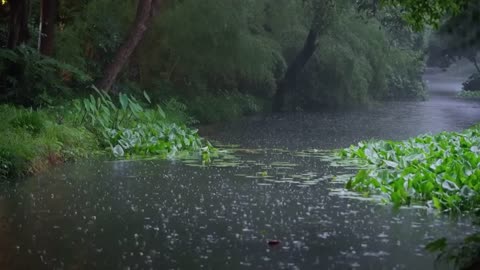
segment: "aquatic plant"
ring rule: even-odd
[[[119,93],[117,103],[108,94],[93,87],[97,95],[92,94],[88,97],[74,102],[75,110],[72,115],[74,121],[80,125],[84,125],[101,138],[103,145],[111,148],[112,154],[116,157],[148,156],[155,155],[163,158],[172,157],[182,151],[204,151],[205,147],[213,148],[208,142],[204,142],[197,133],[197,130],[186,127],[183,123],[172,123],[160,105],[150,108],[143,105],[133,96]],[[151,98],[144,91],[143,96],[146,103],[151,105]],[[202,160],[207,161],[211,158],[202,154]],[[171,101],[166,105],[178,107],[178,101],[173,106]]]
[[[355,177],[351,178],[346,185],[347,189],[369,194],[375,193],[383,195],[385,199],[392,202],[396,205],[408,205],[414,202],[421,202],[441,210],[458,211],[475,209],[480,201],[480,171],[479,167],[480,159],[480,130],[476,127],[460,132],[445,132],[435,135],[423,135],[404,141],[378,141],[362,142],[355,146],[340,151],[341,158],[358,160],[370,167],[359,170]]]
[[[460,92],[456,95],[459,97],[466,98],[480,98],[480,91],[467,91],[465,90]]]
[[[0,105],[0,138],[0,179],[8,179],[44,170],[50,165],[68,160],[88,157],[101,152],[105,149],[109,149],[114,157],[121,158],[153,157],[164,158],[176,158],[181,155],[197,154],[196,159],[201,159],[205,163],[209,163],[216,154],[216,150],[211,144],[200,137],[195,129],[188,128],[181,120],[187,119],[186,115],[179,102],[170,101],[166,103],[167,111],[163,111],[159,105],[153,108],[148,108],[140,103],[134,96],[120,94],[116,103],[109,95],[97,90],[97,94],[84,99],[74,101],[72,106],[59,106],[46,109],[38,109],[24,108],[5,105]],[[144,93],[145,103],[150,104],[150,97]],[[172,113],[173,117],[168,116],[174,108],[181,112]]]

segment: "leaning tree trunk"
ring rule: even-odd
[[[126,40],[123,44],[117,51],[111,63],[107,65],[106,69],[105,69],[103,78],[97,85],[97,87],[106,91],[110,91],[119,74],[142,39],[153,17],[157,5],[159,4],[160,0],[140,0],[137,7],[137,12],[133,27],[130,31]]]
[[[286,72],[283,78],[279,81],[272,105],[272,111],[276,112],[280,112],[284,110],[285,97],[288,90],[295,87],[297,80],[298,76],[314,53],[316,49],[316,45],[317,41],[318,33],[312,24],[312,26],[302,49],[287,68]]]
[[[58,4],[58,0],[42,0],[41,3],[40,26],[39,32],[38,47],[40,53],[48,56],[52,56],[54,52],[55,31],[55,27],[57,16]]]
[[[12,1],[9,1],[10,9],[9,23],[8,30],[8,41],[7,46],[9,49],[13,49],[19,45],[26,42],[30,37],[28,29],[28,21],[30,5],[30,0],[16,0]]]

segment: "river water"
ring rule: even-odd
[[[204,135],[223,144],[236,144],[235,157],[216,166],[203,168],[177,161],[87,161],[58,167],[42,175],[26,179],[19,184],[2,186],[0,197],[0,269],[435,269],[450,269],[448,265],[435,262],[435,256],[424,251],[424,244],[444,235],[453,240],[461,238],[474,230],[468,217],[452,218],[421,207],[397,209],[342,191],[341,175],[354,172],[318,158],[324,149],[337,149],[369,138],[402,139],[423,133],[465,129],[480,120],[480,102],[455,98],[462,78],[453,78],[440,74],[425,75],[430,89],[430,100],[423,102],[395,102],[355,111],[320,113],[299,113],[248,118],[202,130]],[[279,240],[279,245],[269,246],[268,240]]]

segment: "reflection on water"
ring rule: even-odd
[[[15,186],[3,185],[0,195],[0,269],[257,269],[434,269],[434,257],[424,251],[424,244],[440,236],[459,239],[473,230],[468,217],[453,219],[421,207],[394,209],[390,206],[342,190],[346,178],[354,172],[350,167],[332,166],[332,160],[325,159],[325,151],[313,149],[331,149],[347,145],[369,137],[402,138],[429,131],[461,129],[480,120],[479,103],[458,100],[442,92],[426,102],[396,103],[382,106],[372,111],[322,114],[296,114],[244,120],[218,128],[219,132],[209,136],[225,143],[240,143],[242,147],[260,146],[258,150],[237,150],[236,154],[212,167],[199,167],[193,162],[152,161],[114,162],[94,161],[67,165],[40,176],[31,178]],[[279,240],[280,245],[268,245],[268,240]],[[272,148],[293,149],[289,151]]]

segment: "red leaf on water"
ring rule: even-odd
[[[278,240],[269,240],[267,241],[268,245],[273,246],[279,245],[280,243],[280,241]]]

